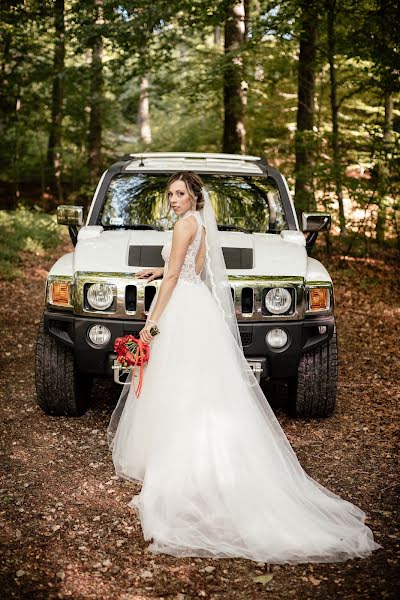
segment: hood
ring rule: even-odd
[[[130,247],[152,246],[157,246],[161,247],[171,239],[172,231],[167,231],[163,232],[151,230],[109,230],[100,232],[94,237],[78,236],[78,241],[75,248],[74,267],[74,271],[114,272],[133,273],[142,269],[144,267],[136,266],[129,266],[129,251]],[[83,232],[83,227],[79,233]],[[90,226],[85,228],[89,230]]]
[[[300,232],[294,231],[284,231],[281,235],[277,234],[253,234],[251,237],[253,241],[255,254],[255,264],[251,274],[259,275],[307,277],[307,254],[304,235]]]
[[[96,236],[90,237],[79,235],[74,254],[74,272],[81,271],[124,273],[134,273],[144,268],[143,264],[135,266],[134,262],[139,250],[145,247],[146,252],[151,246],[152,252],[147,254],[160,262],[152,265],[163,264],[161,257],[161,247],[171,239],[172,231],[136,230],[123,230],[113,231],[98,231]],[[228,268],[228,275],[306,276],[307,264],[307,256],[303,234],[295,231],[285,231],[280,234],[267,234],[261,233],[249,234],[238,232],[219,232],[222,247],[228,250],[225,256],[229,256],[229,250],[234,248],[249,249],[253,256],[253,268]]]

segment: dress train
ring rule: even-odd
[[[141,492],[129,503],[138,512],[145,540],[152,540],[148,550],[182,557],[193,556],[221,558],[236,557],[271,563],[335,562],[357,557],[366,557],[379,547],[365,523],[365,513],[359,508],[329,491],[305,473],[252,373],[245,377],[237,361],[245,361],[234,340],[208,287],[198,278],[180,278],[158,322],[161,333],[151,342],[149,363],[145,367],[143,388],[140,397],[136,399],[132,386],[126,386],[111,419],[108,434],[116,475],[142,484]]]

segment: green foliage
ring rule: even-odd
[[[22,207],[14,211],[0,210],[0,277],[9,280],[18,277],[20,274],[17,268],[20,260],[20,253],[22,251],[36,255],[44,255],[47,249],[55,247],[60,241],[61,236],[64,235],[65,228],[57,224],[56,215],[49,215],[37,209],[32,210]]]
[[[107,166],[127,152],[147,151],[221,151],[223,127],[224,17],[228,0],[144,0],[102,0],[100,12],[94,0],[65,0],[66,58],[63,73],[63,107],[61,165],[64,202],[88,204],[94,190],[88,175],[88,134],[90,111],[90,59],[93,40],[101,34],[104,88],[101,105],[103,163]],[[399,154],[400,122],[396,4],[393,0],[384,3],[379,0],[335,0],[336,60],[338,87],[341,165],[348,220],[356,228],[369,210],[368,219],[380,210],[387,220],[389,235],[395,235],[396,196],[400,183]],[[54,207],[58,199],[46,200],[49,185],[46,158],[51,117],[54,47],[54,2],[30,0],[2,4],[0,8],[0,32],[4,41],[0,48],[0,132],[0,206],[17,206],[21,195],[30,196],[30,203]],[[290,186],[294,188],[294,154],[296,130],[298,49],[301,9],[305,0],[261,0],[249,3],[248,37],[237,53],[245,68],[247,153],[265,156],[285,174]],[[319,3],[315,131],[304,138],[303,143],[314,150],[315,160],[306,173],[320,207],[337,213],[333,167],[329,72],[327,60],[326,3]],[[145,73],[150,81],[149,98],[152,143],[141,140],[137,119],[141,79]],[[384,91],[394,94],[393,127],[390,142],[384,140]]]

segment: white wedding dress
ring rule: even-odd
[[[132,386],[126,386],[109,424],[109,441],[116,473],[120,477],[142,483],[141,492],[128,504],[138,511],[145,540],[152,540],[149,551],[182,557],[193,556],[221,558],[236,557],[271,563],[330,562],[368,556],[376,547],[371,530],[364,524],[365,514],[361,509],[332,493],[305,473],[254,377],[250,374],[251,386],[239,366],[237,345],[209,289],[195,270],[195,259],[201,243],[202,220],[198,212],[189,211],[183,218],[194,216],[198,223],[197,236],[189,247],[178,282],[158,322],[160,332],[150,344],[150,360],[144,371],[144,382],[140,397],[136,399]],[[166,272],[171,248],[170,241],[162,250]]]

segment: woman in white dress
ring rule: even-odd
[[[332,493],[305,473],[267,401],[244,356],[214,215],[209,197],[199,177],[191,171],[173,174],[167,185],[167,197],[178,219],[174,227],[172,239],[162,250],[164,269],[146,269],[136,275],[149,281],[163,274],[163,280],[149,310],[149,317],[139,337],[150,344],[150,362],[145,366],[143,389],[137,399],[132,385],[126,386],[112,416],[108,430],[109,443],[117,476],[142,483],[141,492],[128,504],[138,511],[145,540],[153,540],[148,549],[154,553],[220,558],[237,557],[272,563],[331,562],[366,556],[379,547],[365,523],[365,514],[361,509]],[[150,330],[156,324],[161,332],[152,339]]]

